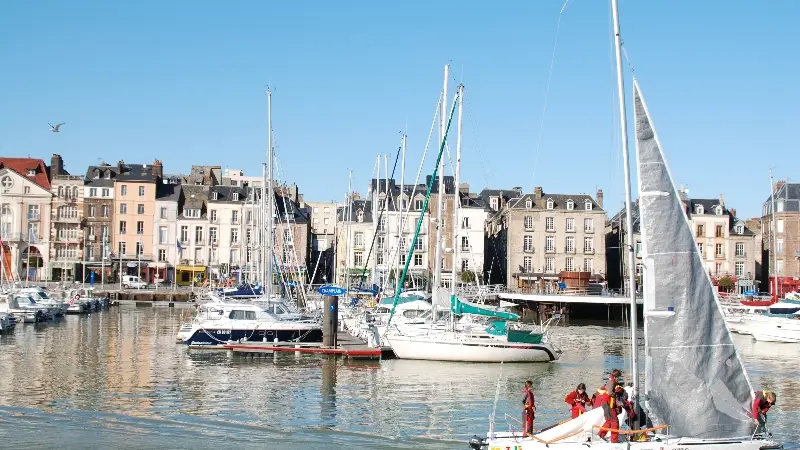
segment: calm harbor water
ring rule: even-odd
[[[495,397],[498,391],[497,429],[505,429],[520,415],[518,401],[523,380],[533,379],[537,396],[537,424],[551,423],[563,419],[568,411],[562,399],[578,382],[585,382],[590,390],[599,387],[608,368],[626,368],[630,342],[621,326],[573,325],[557,329],[554,336],[566,354],[554,364],[467,364],[396,360],[378,362],[346,362],[316,355],[283,354],[252,360],[229,356],[226,352],[192,351],[173,342],[176,331],[189,312],[164,308],[121,307],[83,317],[73,316],[45,325],[19,325],[13,334],[0,336],[0,439],[3,448],[216,448],[233,445],[245,448],[465,449],[468,437],[486,432]],[[769,387],[778,393],[778,404],[770,413],[771,429],[785,443],[800,443],[797,412],[800,407],[800,350],[799,346],[755,343],[749,337],[735,336],[755,387]]]

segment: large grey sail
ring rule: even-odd
[[[669,425],[669,435],[702,438],[723,438],[748,436],[755,427],[747,413],[752,397],[752,387],[733,343],[710,279],[702,263],[693,234],[685,213],[684,205],[674,185],[638,85],[634,79],[634,108],[636,123],[636,138],[645,292],[644,307],[646,384],[644,393],[645,409],[654,425]]]

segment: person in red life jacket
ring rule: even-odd
[[[615,390],[618,378],[621,376],[621,372],[615,368],[609,375],[607,385],[602,389],[597,391],[596,403],[603,409],[605,421],[603,425],[603,430],[598,431],[598,436],[604,438],[608,430],[618,430],[619,426],[616,403],[616,395]],[[610,431],[610,442],[615,443],[619,443],[619,434],[615,431]]]
[[[586,412],[586,407],[591,405],[591,400],[585,392],[586,387],[584,383],[580,383],[577,387],[576,390],[571,392],[566,396],[565,401],[571,408],[572,418],[575,418]]]
[[[535,398],[532,387],[532,381],[528,380],[524,384],[522,401],[523,405],[523,432],[525,436],[533,432],[533,421],[535,417]]]
[[[762,433],[766,432],[766,427],[767,413],[771,406],[776,405],[776,396],[774,392],[767,390],[755,391],[755,398],[752,409],[752,413],[754,421],[757,424],[756,433]]]

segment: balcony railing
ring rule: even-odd
[[[588,228],[584,228],[584,233],[594,233],[594,228],[592,227]]]
[[[555,248],[545,248],[545,253],[556,253],[556,252]]]
[[[38,221],[41,219],[39,213],[28,213],[27,216],[27,220],[30,221]]]
[[[71,223],[76,223],[80,222],[80,218],[77,215],[73,216],[69,216],[57,215],[56,220],[56,222]]]
[[[535,251],[533,247],[524,247],[523,250],[524,253],[535,253]]]
[[[576,249],[575,248],[569,249],[571,248],[565,248],[565,253],[570,254],[574,254],[576,253]]]
[[[467,253],[471,251],[471,247],[467,246],[464,246],[460,247],[460,252],[467,252]]]
[[[595,253],[595,249],[593,248],[584,248],[584,254],[593,254]]]
[[[715,254],[714,258],[717,259],[725,259],[725,254],[723,253],[721,254]]]

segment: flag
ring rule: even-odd
[[[177,247],[178,251],[182,251],[183,250],[183,246],[182,248],[180,241],[176,239]]]

